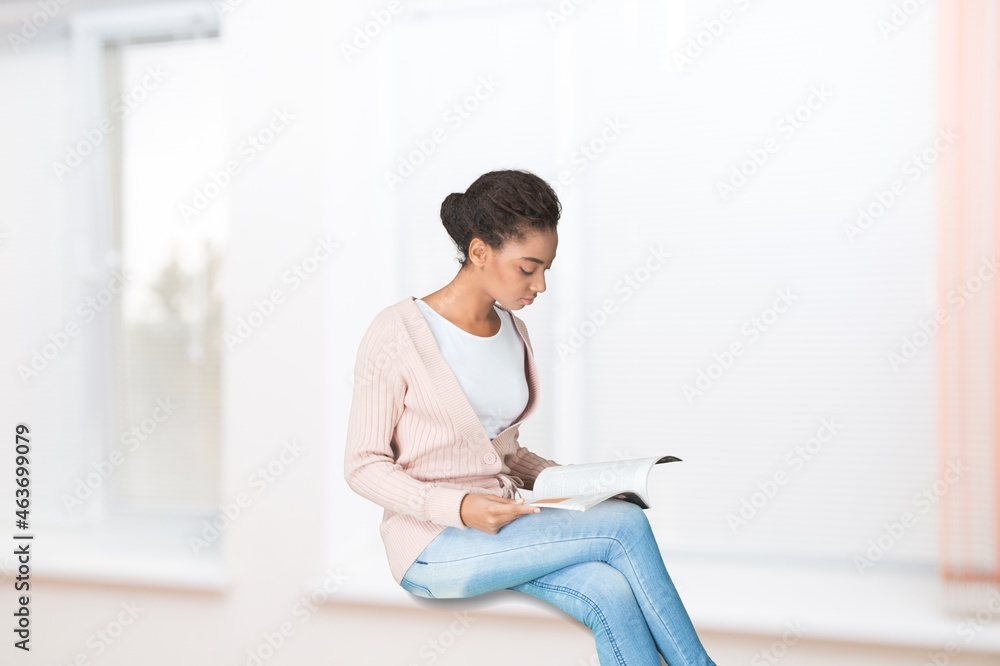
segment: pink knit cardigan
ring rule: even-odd
[[[378,312],[363,337],[356,356],[353,397],[349,416],[344,464],[345,479],[353,491],[384,508],[380,531],[392,575],[398,584],[419,553],[447,526],[469,529],[460,518],[460,504],[466,493],[484,493],[513,498],[516,486],[531,489],[540,470],[559,464],[533,453],[518,443],[518,427],[535,409],[538,396],[538,374],[526,328],[521,319],[511,313],[526,348],[525,366],[529,389],[529,401],[520,417],[491,440],[446,360],[441,355],[434,336],[411,296]]]

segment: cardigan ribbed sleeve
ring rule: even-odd
[[[345,478],[349,486],[358,494],[391,511],[408,514],[423,520],[458,528],[468,528],[461,520],[460,506],[467,491],[418,480],[409,475],[396,461],[392,449],[393,434],[402,414],[404,395],[407,390],[422,390],[419,385],[407,386],[400,370],[403,356],[416,353],[411,346],[401,344],[402,337],[395,316],[381,316],[375,318],[363,337],[356,356],[353,397],[349,414],[344,465]],[[429,429],[423,433],[423,437],[435,437],[435,430]]]
[[[517,448],[514,453],[506,455],[504,461],[511,471],[523,481],[525,490],[533,490],[535,481],[539,473],[547,467],[560,466],[560,464],[550,459],[546,459],[515,442]]]

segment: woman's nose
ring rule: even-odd
[[[545,280],[544,275],[539,278],[540,282],[536,282],[532,287],[533,291],[537,293],[541,293],[545,291]]]

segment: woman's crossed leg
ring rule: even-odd
[[[546,601],[588,626],[593,632],[601,665],[630,666],[661,666],[661,660],[640,608],[625,576],[605,562],[591,561],[568,566],[517,586],[509,588]]]
[[[470,597],[501,589],[512,589],[545,599],[598,631],[594,632],[602,664],[659,664],[655,653],[635,658],[650,648],[645,634],[652,638],[654,649],[664,656],[669,666],[715,666],[702,645],[679,596],[667,572],[644,510],[629,502],[612,498],[584,512],[551,509],[521,516],[492,534],[473,529],[446,528],[426,547],[406,573],[400,584],[415,595],[430,598]],[[604,570],[600,568],[561,570],[590,562],[605,563],[627,582],[632,598],[624,594],[624,588],[610,573],[593,580],[577,574]],[[633,605],[638,608],[645,625],[636,622]],[[600,620],[600,615],[610,618],[606,627]],[[598,612],[585,599],[598,606]]]

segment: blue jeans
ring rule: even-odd
[[[473,528],[447,527],[420,553],[399,584],[413,595],[431,599],[469,597],[508,588],[547,601],[588,626],[593,631],[601,666],[661,666],[660,654],[670,666],[716,666],[701,643],[664,564],[644,510],[625,500],[610,499],[583,512],[546,508],[539,513],[520,516],[493,535]]]

